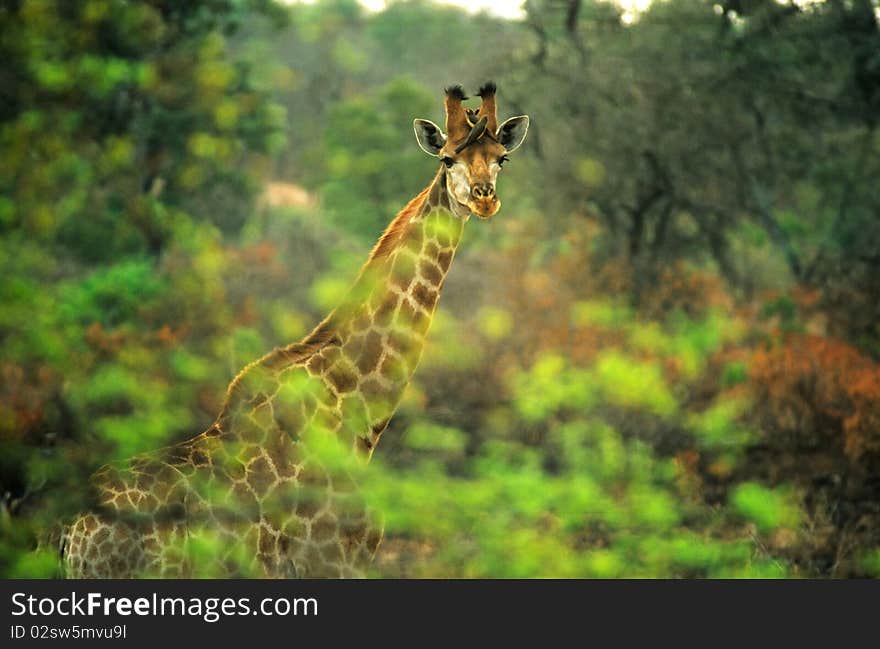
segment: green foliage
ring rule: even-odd
[[[324,146],[328,161],[320,191],[327,209],[340,225],[371,240],[386,226],[390,214],[397,212],[412,197],[413,189],[424,183],[435,164],[417,146],[411,129],[412,115],[428,115],[433,107],[434,96],[404,76],[389,83],[370,95],[341,102],[334,107],[328,116]]]
[[[768,531],[783,527],[795,527],[800,521],[802,517],[800,512],[790,493],[778,490],[769,489],[754,483],[746,483],[737,487],[731,497],[731,501],[736,510],[747,519],[755,523],[760,530]]]
[[[865,572],[873,577],[880,577],[880,549],[873,549],[875,550],[864,552],[860,558],[861,565]]]
[[[574,325],[579,326],[595,325],[605,327],[613,327],[628,320],[631,316],[631,311],[628,307],[609,300],[593,300],[591,301],[583,301],[575,303],[572,308],[572,321]]]
[[[801,520],[794,495],[748,482],[734,489],[728,513],[692,498],[686,468],[662,449],[661,431],[670,428],[693,433],[692,446],[707,452],[741,452],[752,440],[741,420],[749,404],[741,398],[721,395],[699,413],[684,409],[676,395],[688,384],[668,379],[660,365],[643,355],[693,354],[695,368],[705,368],[710,355],[737,326],[711,312],[701,319],[684,320],[677,313],[649,328],[657,344],[607,348],[586,364],[577,364],[558,353],[542,353],[531,367],[513,373],[496,400],[503,404],[510,394],[515,411],[494,415],[502,423],[474,440],[477,449],[469,452],[462,430],[437,424],[418,412],[409,414],[404,439],[406,450],[390,466],[378,451],[365,485],[372,504],[386,515],[388,543],[410,539],[430,549],[418,562],[390,568],[411,576],[510,577],[644,577],[662,575],[717,577],[780,577],[789,574],[783,562],[773,556],[755,559],[755,539],[729,531],[743,516],[756,523],[761,533],[797,527]],[[647,329],[631,310],[604,305],[578,305],[579,324],[622,331],[626,342]],[[445,351],[446,365],[432,366],[425,372],[463,371],[454,363],[456,340],[440,337],[433,343]],[[766,505],[755,511],[755,501]]]
[[[421,451],[461,454],[464,450],[466,443],[466,433],[455,428],[439,426],[428,422],[419,422],[408,429],[405,435],[405,441],[408,447]]]
[[[84,280],[59,287],[61,302],[58,307],[61,318],[66,321],[82,325],[98,322],[107,327],[114,327],[131,320],[138,312],[140,308],[149,306],[152,299],[163,292],[162,280],[155,276],[155,269],[150,261],[132,259],[100,269],[88,276]]]
[[[636,409],[643,408],[653,414],[664,416],[673,414],[677,406],[674,398],[666,386],[660,367],[656,363],[636,362],[614,352],[606,352],[600,356],[596,367],[597,379],[601,386],[601,392],[609,404]]]
[[[609,351],[600,355],[594,367],[589,369],[569,368],[560,356],[550,355],[543,357],[528,371],[514,378],[517,403],[520,412],[528,419],[539,420],[556,411],[588,408],[598,401],[621,407],[639,409],[661,416],[667,416],[676,412],[676,403],[666,384],[658,365],[623,356],[614,351]]]
[[[718,401],[702,413],[694,414],[689,417],[689,424],[701,446],[708,449],[715,449],[727,447],[736,449],[743,448],[754,436],[740,423],[743,415],[748,407],[748,403],[742,400],[730,399]]]

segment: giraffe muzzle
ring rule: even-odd
[[[469,207],[471,211],[481,218],[488,218],[497,213],[500,208],[501,202],[495,194],[494,186],[490,183],[475,183],[471,189],[471,199],[469,202]]]

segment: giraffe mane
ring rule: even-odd
[[[432,187],[428,186],[408,203],[397,215],[383,233],[370,254],[367,265],[376,260],[382,259],[395,249],[411,219],[418,214],[425,199]]]
[[[226,395],[218,420],[222,418],[227,412],[233,396],[240,385],[242,377],[255,366],[260,366],[272,368],[303,364],[317,352],[329,344],[338,343],[338,338],[329,317],[315,327],[315,329],[299,342],[276,348],[263,356],[245,366],[233,379],[228,386]]]

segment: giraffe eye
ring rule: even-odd
[[[447,168],[451,168],[455,162],[453,158],[449,157],[442,157],[441,161]]]
[[[504,163],[508,161],[509,159],[507,155],[503,155],[498,159],[498,163],[499,167],[503,167]]]

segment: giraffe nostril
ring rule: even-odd
[[[488,198],[494,195],[494,189],[492,185],[488,183],[479,183],[475,184],[472,190],[472,194],[476,199],[484,198]]]

